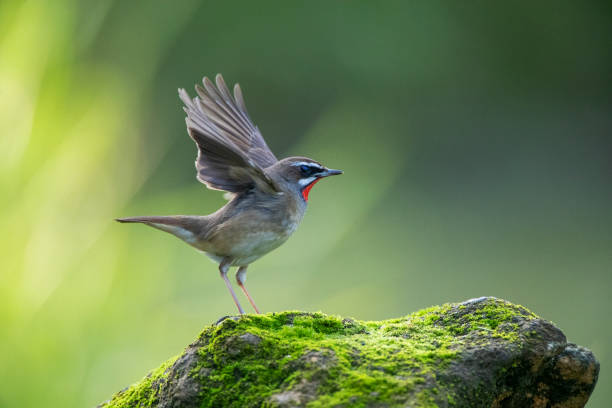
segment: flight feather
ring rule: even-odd
[[[240,87],[236,84],[233,98],[221,75],[216,76],[216,87],[206,76],[203,80],[203,86],[196,85],[197,96],[192,99],[184,89],[179,89],[179,95],[185,106],[187,131],[198,147],[198,156],[196,160],[197,178],[211,189],[223,190],[233,193],[239,193],[255,187],[270,193],[278,191],[277,187],[264,170],[278,161],[267,145],[261,134],[248,115]]]

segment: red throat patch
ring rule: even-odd
[[[309,193],[312,188],[320,179],[321,178],[317,178],[305,187],[302,190],[302,195],[305,201],[307,202],[308,200]]]

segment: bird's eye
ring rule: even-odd
[[[311,168],[309,166],[305,165],[301,165],[300,167],[300,171],[301,171],[303,175],[307,175],[311,172]]]

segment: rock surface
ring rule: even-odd
[[[523,307],[495,298],[479,298],[460,303],[432,307],[401,318],[377,322],[363,322],[315,313],[293,312],[225,318],[204,330],[193,344],[189,345],[179,357],[171,359],[138,383],[119,392],[101,407],[349,407],[426,407],[575,408],[584,406],[598,380],[599,364],[589,350],[567,342],[562,332],[551,323],[541,319]]]

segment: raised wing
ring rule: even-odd
[[[274,182],[269,178],[263,169],[277,162],[276,158],[267,146],[259,131],[248,116],[240,88],[237,84],[234,90],[235,100],[231,95],[221,75],[216,76],[217,89],[206,76],[203,81],[204,87],[196,85],[198,96],[192,99],[184,89],[179,89],[179,95],[185,105],[187,129],[190,136],[196,143],[199,150],[196,162],[197,178],[209,188],[237,193],[256,187],[268,192],[279,191]]]

